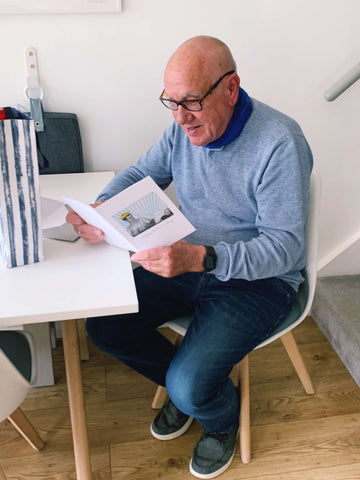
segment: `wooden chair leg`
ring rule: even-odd
[[[174,340],[174,345],[175,347],[179,347],[180,344],[183,338],[183,336],[181,334],[177,333],[176,332],[176,336]]]
[[[239,384],[240,394],[240,449],[241,459],[244,464],[249,464],[251,457],[251,448],[250,425],[250,400],[249,377],[249,360],[247,355],[238,365]]]
[[[154,409],[158,409],[162,408],[167,398],[167,393],[166,388],[162,386],[158,386],[152,404],[152,408]]]
[[[80,359],[83,360],[89,360],[90,356],[89,353],[87,336],[85,328],[85,320],[83,319],[77,319],[76,324],[77,322],[77,328],[79,341]]]
[[[19,406],[8,418],[8,419],[24,438],[35,450],[41,450],[45,447],[45,442],[41,438],[25,414]]]
[[[6,477],[4,472],[0,464],[0,480],[6,480]]]
[[[291,331],[281,336],[281,340],[294,367],[305,390],[309,394],[314,394],[315,392],[314,388],[300,352],[293,336]]]

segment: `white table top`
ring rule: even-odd
[[[86,317],[136,312],[138,305],[129,253],[125,250],[115,248],[103,242],[98,244],[87,244],[81,239],[72,242],[44,239],[44,261],[34,264],[8,269],[0,268],[0,327],[31,323],[37,323]],[[109,180],[113,174],[109,172],[95,173],[52,175],[40,176],[41,195],[51,198],[57,198],[62,195],[68,196],[92,203],[96,195]]]
[[[84,202],[90,203],[94,202],[97,195],[102,189],[111,179],[115,174],[112,172],[88,172],[86,173],[79,173],[59,175],[60,174],[42,175],[40,177],[40,193],[41,195],[49,198],[61,200],[61,196],[64,196],[80,200]]]

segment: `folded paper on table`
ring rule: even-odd
[[[66,222],[65,218],[68,212],[64,203],[57,200],[44,197],[41,197],[41,220],[42,234],[43,238],[47,238],[68,241],[73,241],[79,238],[72,225]]]
[[[88,223],[101,229],[105,235],[105,241],[114,246],[136,252],[147,249],[170,245],[196,230],[175,205],[150,177],[146,177],[95,208],[78,200],[62,197],[64,201]]]

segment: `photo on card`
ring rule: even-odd
[[[170,209],[159,197],[155,192],[151,192],[125,208],[112,215],[116,222],[120,224],[132,237],[134,237],[156,225],[173,215],[173,213]]]

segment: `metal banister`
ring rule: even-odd
[[[355,82],[360,79],[360,62],[347,73],[336,82],[325,92],[324,97],[328,102],[335,100],[339,96]]]

